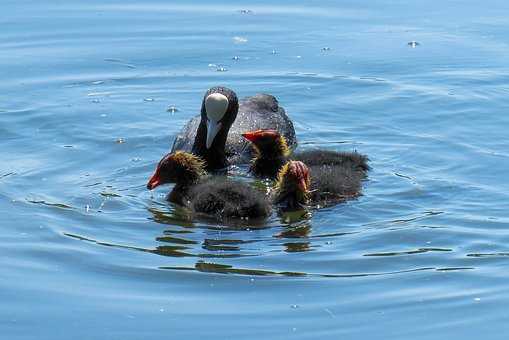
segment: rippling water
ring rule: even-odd
[[[84,2],[4,1],[0,21],[0,94],[0,250],[0,329],[5,339],[92,339],[230,338],[305,339],[330,338],[453,339],[505,339],[508,330],[509,267],[508,169],[509,24],[506,1],[462,2],[397,1],[294,3],[286,5],[244,3],[100,1]],[[198,112],[204,90],[219,83],[234,88],[241,97],[261,92],[274,93],[293,119],[301,147],[355,150],[370,156],[372,168],[362,198],[315,212],[311,219],[295,220],[273,216],[266,225],[238,228],[189,220],[185,212],[165,202],[166,187],[151,193],[144,188],[149,175],[184,123]]]

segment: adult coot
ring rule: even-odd
[[[181,150],[194,153],[205,160],[207,170],[216,170],[224,168],[229,164],[241,164],[248,163],[252,157],[252,149],[249,143],[242,137],[242,133],[253,130],[262,129],[274,129],[284,137],[290,149],[296,148],[297,143],[293,124],[274,96],[267,94],[258,94],[254,96],[245,98],[238,103],[235,92],[225,87],[213,87],[207,91],[202,101],[201,115],[192,118],[184,127],[176,137],[170,152]]]

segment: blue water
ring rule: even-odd
[[[157,1],[3,1],[0,17],[0,215],[0,335],[1,339],[286,339],[506,339],[508,328],[509,281],[508,154],[509,28],[507,1],[319,1],[276,5],[270,1],[257,2]],[[176,133],[199,110],[203,92],[218,84],[234,88],[240,97],[268,91],[276,96],[294,122],[301,147],[356,151],[369,155],[372,169],[359,199],[315,212],[310,219],[289,221],[273,216],[263,227],[237,228],[189,220],[182,211],[164,201],[168,186],[151,193],[144,186],[157,161],[169,149]]]

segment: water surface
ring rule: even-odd
[[[509,79],[508,5],[503,1],[443,1],[440,5],[426,1],[349,1],[293,2],[291,6],[262,2],[149,2],[96,0],[87,2],[5,1],[0,19],[0,81],[0,227],[0,328],[5,339],[153,339],[170,338],[315,339],[319,338],[464,339],[506,339],[509,295],[507,266],[509,258],[508,173],[509,159],[507,138]],[[205,89],[220,84],[234,88],[240,97],[266,92],[275,94],[294,122],[301,147],[356,151],[369,155],[372,168],[360,199],[314,212],[312,218],[292,221],[273,215],[265,225],[241,228],[189,220],[183,211],[165,202],[166,187],[151,193],[144,186],[158,159],[168,151],[177,132],[198,110]]]

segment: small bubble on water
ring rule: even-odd
[[[147,102],[152,102],[156,100],[153,98],[147,97],[149,98],[144,98],[144,101]]]
[[[474,301],[478,302],[479,300],[480,302],[481,298],[477,297],[473,299],[475,300]]]
[[[125,143],[125,139],[121,138],[117,138],[115,142],[118,144],[122,144]]]
[[[223,66],[219,66],[216,70],[218,72],[225,72],[229,70],[227,68]]]
[[[101,114],[100,117],[107,117],[107,114]]]
[[[406,44],[412,48],[415,48],[420,45],[420,43],[416,41],[411,41]]]
[[[297,329],[298,328],[294,327],[292,329],[293,332],[297,331]]]
[[[167,109],[167,112],[173,113],[172,114],[177,112],[179,111],[177,107],[173,105],[171,107],[170,105]]]
[[[278,53],[277,50],[273,49],[271,52],[272,55],[274,55]]]
[[[251,278],[250,281],[251,283],[255,281],[254,278]]]
[[[232,38],[234,42],[235,43],[240,44],[248,42],[248,39],[244,37],[236,36]]]
[[[300,307],[296,304],[295,304],[291,305],[292,310],[293,309],[296,309]]]
[[[165,309],[164,308],[160,308],[159,311],[161,312],[165,312]]]
[[[234,56],[233,55],[232,60],[236,61],[240,60],[240,57],[238,56]]]

